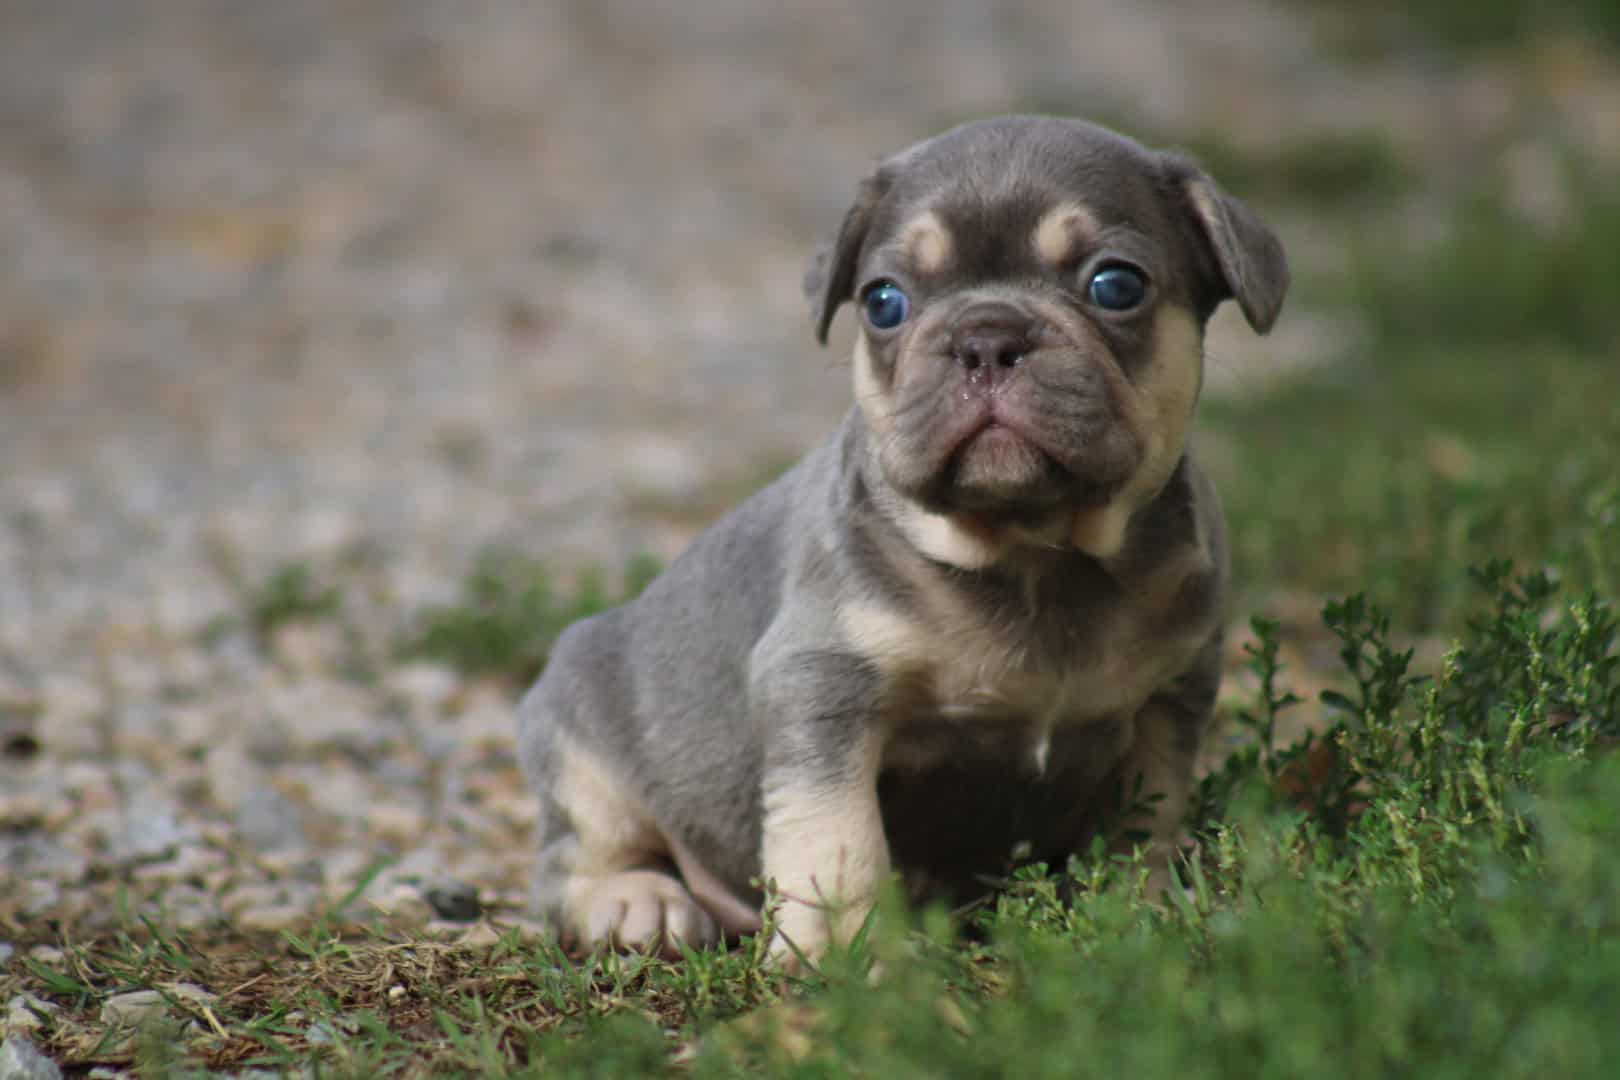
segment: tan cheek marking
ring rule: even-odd
[[[857,405],[861,408],[874,432],[881,437],[888,434],[893,424],[893,396],[892,389],[884,385],[877,375],[869,342],[863,329],[857,336],[852,359],[854,394]]]
[[[1065,202],[1044,214],[1033,231],[1032,242],[1036,254],[1044,261],[1055,266],[1064,263],[1078,246],[1077,241],[1096,231],[1096,219],[1087,208],[1075,202]]]
[[[1195,316],[1184,308],[1166,303],[1155,316],[1155,353],[1134,391],[1134,421],[1148,443],[1142,461],[1127,487],[1114,501],[1102,507],[1077,513],[1072,530],[1072,542],[1077,549],[1104,560],[1118,554],[1124,543],[1130,519],[1137,509],[1156,496],[1170,477],[1183,452],[1202,378],[1202,336]]]
[[[954,254],[954,240],[952,234],[940,218],[932,211],[928,211],[907,224],[900,234],[900,245],[919,273],[937,273],[947,268]]]

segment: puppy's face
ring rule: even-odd
[[[1163,487],[1183,452],[1186,429],[1202,382],[1202,325],[1220,300],[1236,296],[1256,329],[1269,329],[1286,288],[1286,269],[1277,239],[1248,211],[1181,158],[1155,153],[1097,126],[1054,118],[1008,117],[960,127],[890,158],[864,184],[833,249],[807,277],[822,338],[840,302],[854,300],[861,322],[854,359],[857,399],[874,434],[883,478],[911,506],[987,543],[1009,534],[1066,542],[1103,557],[1118,549],[1129,513]]]

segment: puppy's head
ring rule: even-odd
[[[873,432],[883,478],[902,500],[912,538],[959,565],[988,564],[1021,540],[1109,557],[1121,548],[1130,515],[1163,487],[1177,465],[1201,382],[1203,324],[1220,301],[1234,297],[1256,331],[1271,328],[1288,285],[1285,258],[1277,238],[1255,215],[1182,157],[1152,151],[1096,125],[1050,117],[1005,117],[963,125],[887,159],[863,182],[834,243],[805,277],[820,341],[841,303],[853,300],[861,320],[854,360],[857,399]]]

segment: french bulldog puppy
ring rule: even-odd
[[[964,900],[1023,859],[1062,865],[1109,821],[1145,837],[1153,887],[1169,886],[1174,840],[1219,682],[1227,549],[1217,496],[1186,445],[1202,382],[1204,324],[1221,301],[1234,298],[1255,331],[1271,329],[1287,291],[1286,257],[1274,232],[1188,160],[1078,120],[1014,115],[963,125],[885,159],[861,185],[834,241],[805,278],[819,340],[846,300],[861,319],[853,356],[854,406],[826,443],[704,533],[636,601],[571,626],[519,710],[521,763],[541,802],[536,900],[577,941],[668,952],[759,929],[763,884],[777,893],[775,955],[813,958],[857,930],[892,870],[919,896]]]

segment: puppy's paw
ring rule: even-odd
[[[855,940],[872,911],[871,901],[809,901],[784,898],[776,910],[775,927],[766,955],[772,965],[789,974],[797,974],[818,964],[834,945],[847,945]]]
[[[580,892],[573,920],[577,931],[588,944],[606,944],[625,951],[656,952],[668,958],[679,957],[681,942],[694,949],[709,946],[719,940],[719,925],[678,880],[666,874],[650,871],[628,871],[597,879]]]

